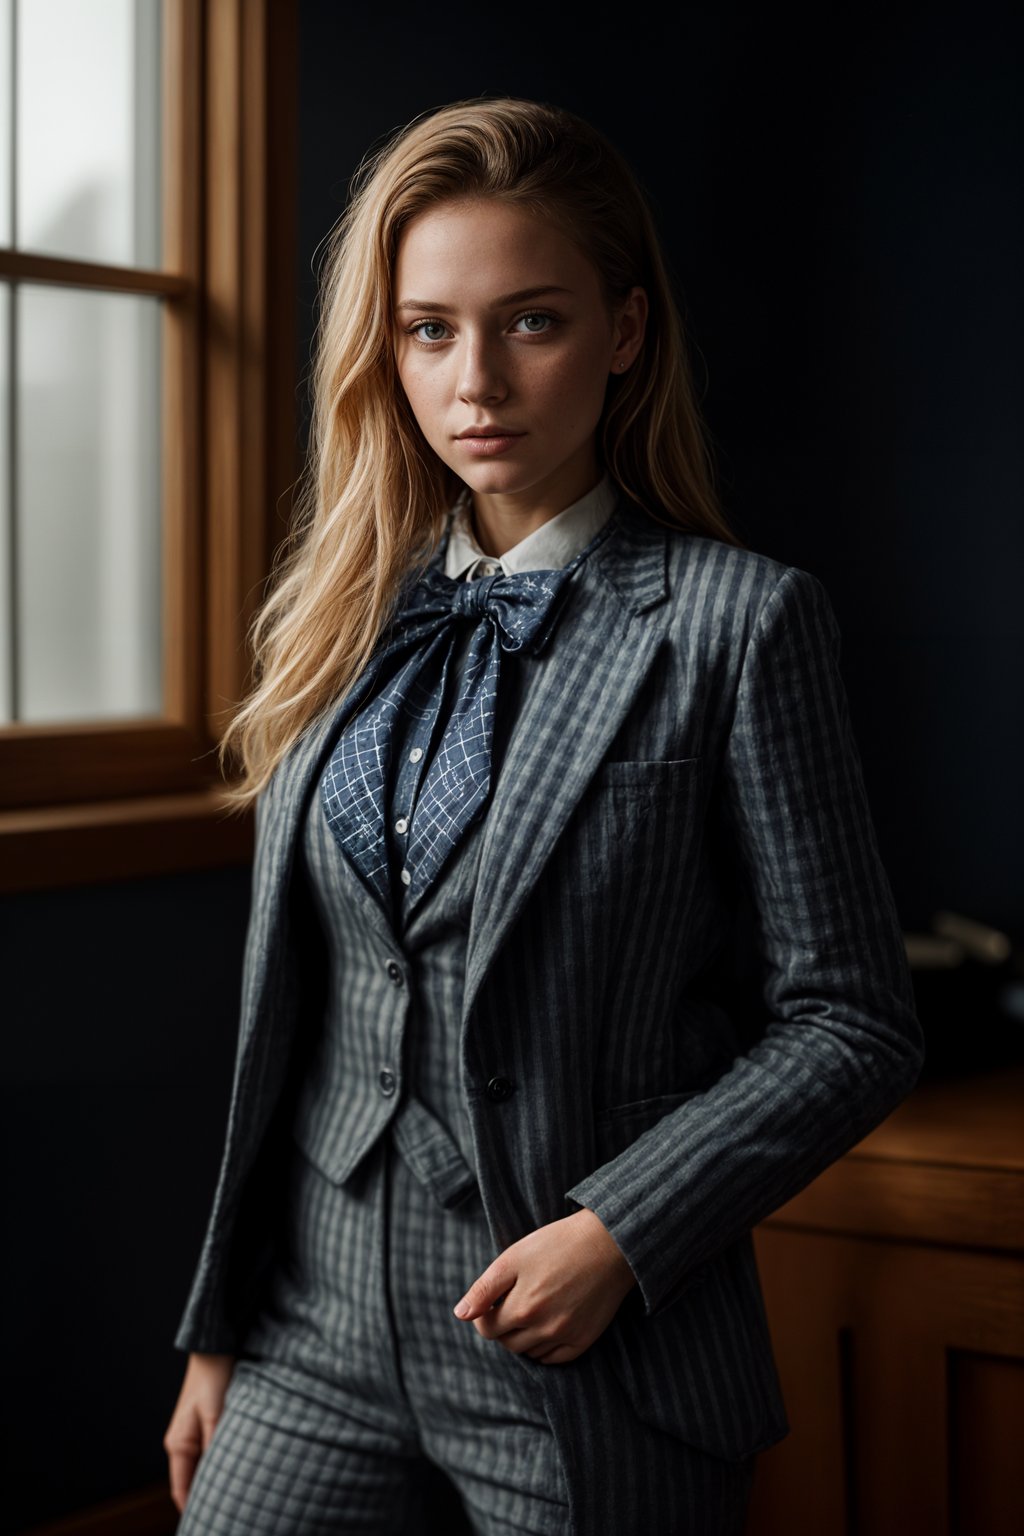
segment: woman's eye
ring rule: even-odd
[[[410,328],[410,333],[422,341],[433,342],[443,339],[444,325],[440,322],[428,321],[430,322],[420,322]],[[440,334],[429,334],[422,336],[417,336],[418,332],[432,332]]]
[[[528,333],[539,334],[553,323],[553,317],[544,313],[533,312],[520,317],[516,324],[526,326]]]

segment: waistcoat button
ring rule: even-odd
[[[489,1080],[486,1086],[487,1095],[492,1101],[499,1102],[506,1100],[514,1090],[514,1084],[504,1076],[496,1076]]]
[[[404,980],[401,968],[397,962],[392,959],[387,962],[386,967],[387,973],[389,977],[396,986],[402,986]]]
[[[385,1069],[380,1071],[379,1076],[379,1083],[382,1094],[389,1095],[395,1091],[396,1082],[394,1074],[390,1071]]]

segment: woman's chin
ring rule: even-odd
[[[491,471],[476,473],[461,473],[460,478],[473,492],[484,495],[514,494],[528,490],[534,482],[533,477],[519,473]]]

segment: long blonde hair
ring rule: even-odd
[[[400,234],[427,207],[466,196],[498,198],[553,221],[585,251],[599,273],[609,305],[639,284],[648,292],[649,314],[644,348],[627,374],[610,378],[598,432],[598,454],[613,483],[657,521],[743,547],[725,521],[716,495],[707,440],[693,388],[680,319],[649,209],[624,159],[594,127],[569,112],[526,99],[462,100],[416,120],[364,160],[353,179],[349,204],[326,242],[312,379],[312,415],[307,463],[297,492],[292,530],[276,554],[267,595],[250,628],[255,683],[223,734],[219,747],[222,769],[233,752],[240,757],[245,776],[225,791],[227,802],[238,810],[256,798],[285,754],[309,725],[351,686],[368,661],[394,607],[403,579],[438,549],[447,510],[463,484],[426,443],[400,386],[394,357],[392,276]]]

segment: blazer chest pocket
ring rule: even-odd
[[[601,910],[610,928],[641,920],[645,906],[655,892],[662,909],[650,917],[670,927],[678,918],[671,903],[686,900],[681,871],[693,870],[703,827],[702,758],[665,760],[607,760],[597,768],[580,803],[569,855],[572,881],[587,892],[594,907]]]
[[[684,791],[698,780],[702,760],[699,756],[680,759],[667,759],[607,760],[598,767],[591,781],[591,788],[599,792],[605,791],[652,796]]]

